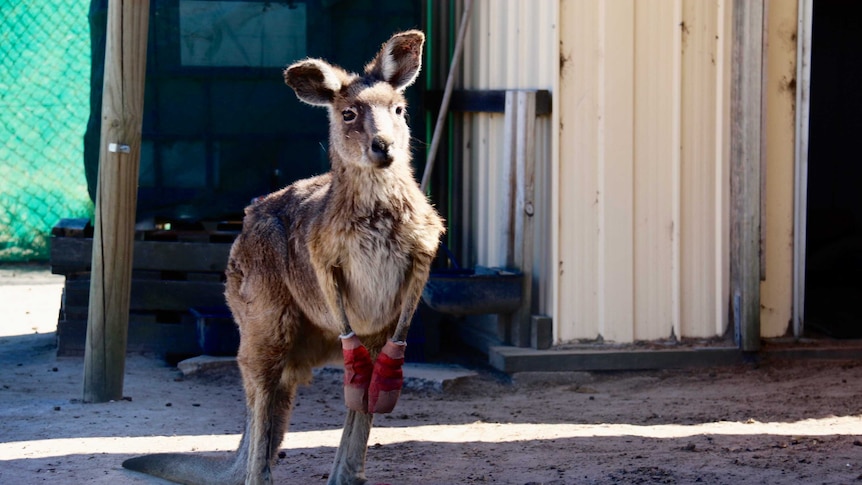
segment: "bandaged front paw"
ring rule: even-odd
[[[344,397],[347,408],[357,411],[367,412],[369,400],[368,394],[373,368],[369,352],[361,343],[358,337],[352,334],[341,337],[344,362]]]
[[[399,397],[403,384],[403,367],[406,343],[387,341],[378,355],[374,364],[373,373],[369,387],[368,408],[368,413],[388,413],[393,410]]]

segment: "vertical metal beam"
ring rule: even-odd
[[[731,296],[737,342],[742,351],[757,351],[760,347],[760,279],[761,172],[763,30],[764,8],[763,0],[733,0],[733,31],[731,103],[731,188],[730,267]]]
[[[798,338],[803,335],[805,291],[806,244],[807,230],[807,193],[809,121],[813,6],[813,0],[799,0],[798,7],[797,40],[797,73],[795,143],[794,206],[794,215],[793,284],[792,319],[794,336]]]
[[[85,402],[103,402],[122,398],[127,339],[134,231],[141,137],[149,12],[149,0],[109,0],[108,13],[98,183],[96,201],[95,228],[92,258],[92,272],[86,341],[83,398]]]
[[[535,170],[536,147],[535,142],[535,130],[536,116],[535,112],[536,98],[536,91],[517,91],[516,99],[515,168],[515,180],[513,233],[514,241],[512,247],[514,255],[514,265],[520,269],[524,275],[521,307],[514,313],[510,335],[513,344],[520,347],[531,346],[531,330],[534,299],[533,295],[534,277],[533,271],[534,261]]]

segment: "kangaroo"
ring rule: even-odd
[[[298,385],[311,383],[312,368],[342,357],[344,364],[344,399],[348,412],[328,484],[366,484],[365,469],[366,448],[374,413],[391,413],[400,395],[406,336],[444,229],[442,220],[417,186],[411,169],[410,137],[403,91],[414,82],[420,72],[424,34],[413,29],[392,36],[360,75],[348,72],[321,59],[306,59],[288,66],[283,77],[302,102],[328,108],[331,172],[296,182],[247,206],[242,231],[232,246],[226,272],[226,300],[239,327],[241,339],[237,357],[246,396],[247,412],[246,426],[238,450],[231,460],[183,454],[155,454],[132,458],[123,462],[123,467],[185,484],[255,484],[272,483],[271,467],[288,425]]]

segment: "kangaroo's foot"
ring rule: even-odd
[[[379,353],[375,362],[369,390],[368,403],[368,413],[388,413],[393,410],[399,397],[403,384],[403,374],[402,369],[405,354],[406,344],[387,341]]]
[[[369,398],[368,391],[372,376],[373,367],[369,352],[361,343],[358,337],[352,333],[347,337],[341,337],[344,362],[344,397],[347,408],[355,411],[366,412],[368,408]]]

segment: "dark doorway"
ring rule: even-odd
[[[302,104],[284,83],[282,71],[289,64],[306,56],[323,58],[352,71],[360,71],[387,37],[397,31],[424,26],[422,0],[353,0],[348,2],[331,0],[198,0],[151,0],[137,213],[138,222],[153,219],[193,228],[198,222],[239,220],[248,201],[294,182],[329,170],[327,113],[322,109]],[[99,136],[108,0],[91,0],[92,77],[90,122],[84,141],[84,162],[91,198],[95,199],[99,157]],[[422,80],[405,93],[414,113],[410,126],[417,137],[424,137],[425,117],[420,115],[425,84]],[[424,166],[424,150],[414,151],[416,165]]]
[[[814,1],[811,61],[811,83],[808,174],[808,215],[807,228],[805,326],[807,334],[818,333],[837,338],[862,338],[862,148],[862,8],[862,2],[851,0]]]

